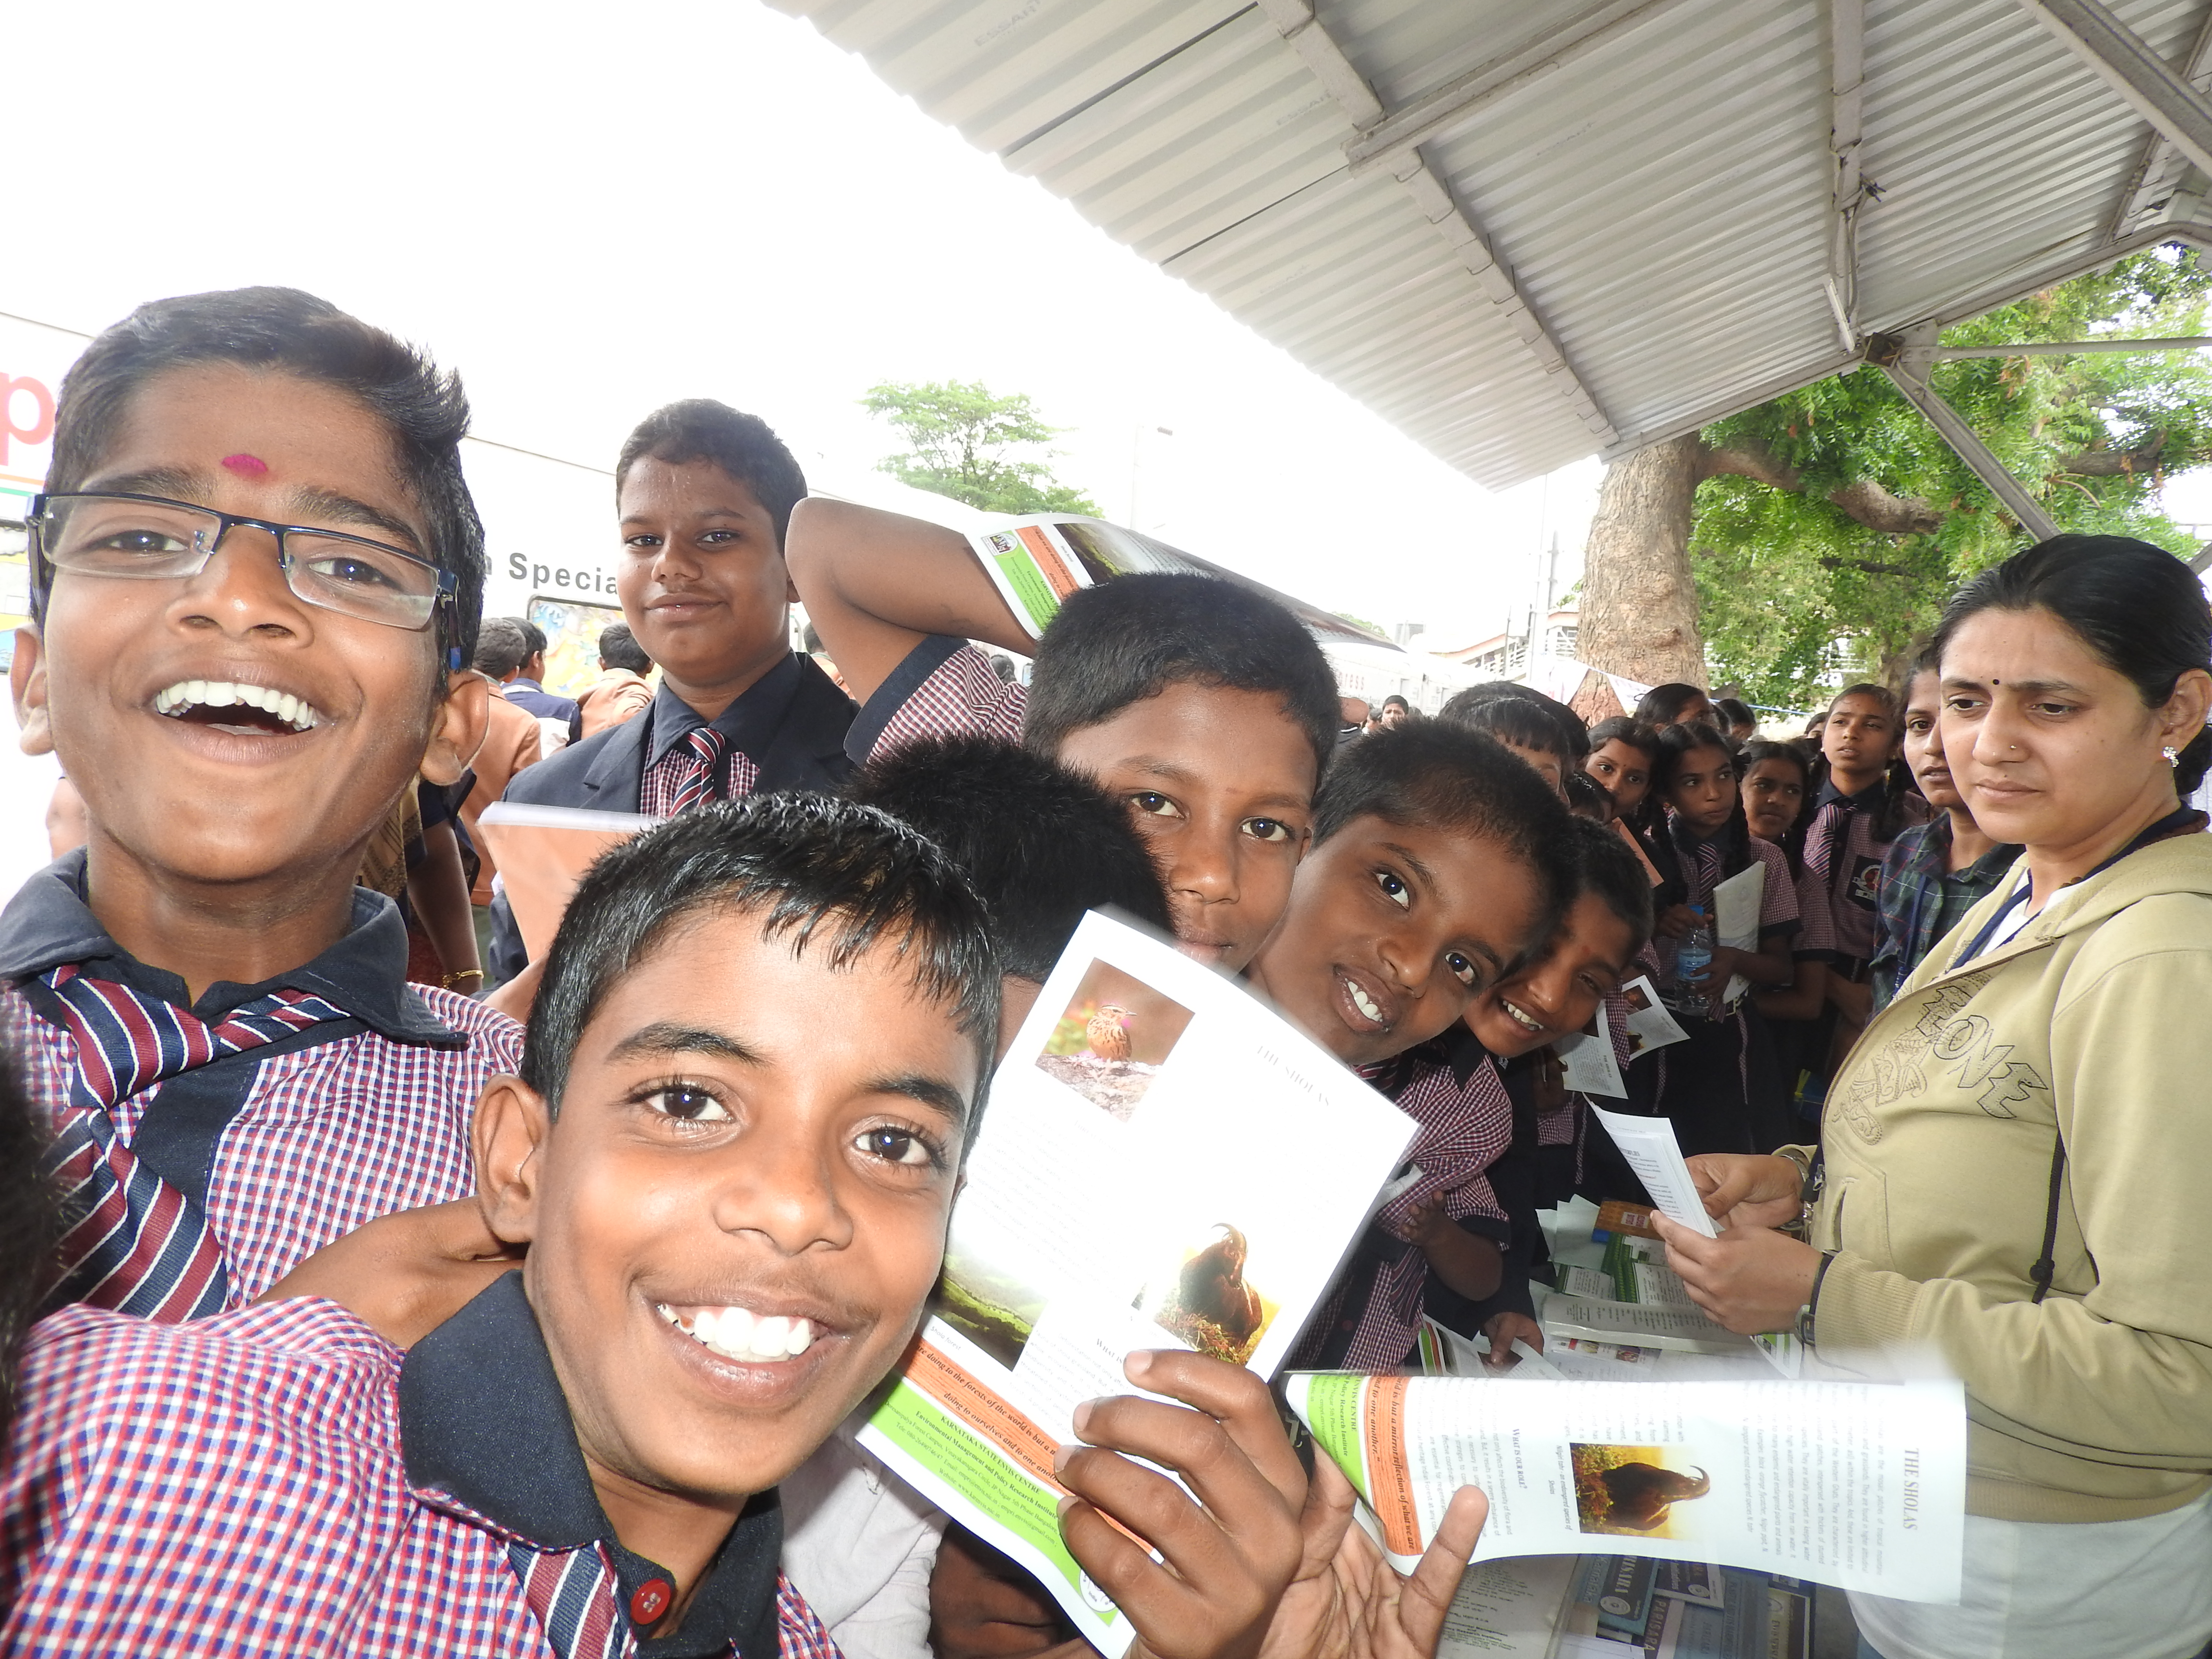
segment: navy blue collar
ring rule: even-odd
[[[663,682],[646,717],[651,723],[645,762],[647,769],[696,729],[709,725],[726,739],[727,750],[759,760],[781,725],[800,684],[800,662],[796,653],[787,653],[709,723]]]
[[[325,998],[391,1041],[414,1046],[454,1049],[466,1048],[469,1039],[437,1019],[406,981],[408,943],[404,923],[391,898],[356,887],[349,931],[313,961],[255,985],[219,981],[194,1003],[181,976],[141,963],[126,952],[99,922],[86,903],[86,853],[80,848],[27,880],[0,913],[0,981],[21,981],[65,963],[186,1010],[200,1020],[214,1024],[238,1007],[281,989],[296,989]]]
[[[673,1583],[666,1569],[621,1547],[601,1507],[543,1334],[517,1271],[504,1274],[408,1352],[398,1381],[401,1436],[409,1486],[441,1498],[543,1551],[566,1551],[602,1543],[617,1573],[619,1609],[626,1615],[635,1592],[654,1578]],[[774,1654],[778,1647],[776,1596],[782,1529],[780,1504],[772,1491],[749,1503],[696,1590],[678,1632],[648,1641],[635,1625],[641,1659],[683,1659],[721,1653],[732,1642],[744,1656]]]
[[[1886,780],[1882,777],[1855,794],[1846,794],[1835,785],[1832,776],[1824,780],[1814,805],[1816,810],[1833,801],[1843,801],[1855,809],[1878,804]]]
[[[518,674],[514,678],[503,683],[502,689],[518,689],[541,693],[544,689],[540,682]]]

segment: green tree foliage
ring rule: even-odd
[[[1739,680],[1759,702],[1808,708],[1833,650],[1856,672],[1880,673],[1932,627],[1943,599],[1960,581],[2021,545],[2019,526],[1879,370],[1863,367],[1705,429],[1708,459],[1691,542],[1702,625],[1717,678]],[[2199,353],[2177,352],[1953,360],[1936,365],[1931,380],[2063,530],[2136,536],[2188,556],[2196,547],[2158,508],[2157,489],[2167,476],[2212,460],[2212,368]],[[1945,345],[2200,334],[2212,281],[2195,254],[2147,253],[1946,331]]]
[[[914,384],[885,383],[872,387],[861,403],[870,412],[889,421],[903,436],[910,450],[878,462],[878,468],[914,487],[946,495],[987,511],[1018,514],[1052,512],[1100,517],[1098,506],[1079,490],[1056,481],[1037,452],[1058,434],[1043,423],[1026,394],[995,397],[981,384],[951,381]]]

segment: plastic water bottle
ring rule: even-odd
[[[1712,988],[1692,986],[1689,981],[1705,972],[1713,960],[1714,939],[1703,908],[1693,908],[1694,922],[1677,944],[1675,966],[1684,1010],[1693,1013],[1708,1014],[1713,1005]]]

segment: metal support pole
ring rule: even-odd
[[[1864,0],[1830,0],[1832,198],[1826,291],[1843,349],[1850,352],[1858,346],[1856,308],[1856,222],[1866,196],[1861,161],[1864,94]]]
[[[2017,0],[2020,4],[2063,43],[2201,169],[2212,174],[2212,104],[2097,0]]]
[[[2138,338],[2106,338],[2068,342],[2029,343],[1966,347],[1935,347],[1926,354],[1932,362],[1972,358],[1999,358],[2038,356],[2062,356],[2093,353],[2154,353],[2212,347],[2212,336]]]
[[[2017,478],[2008,471],[1970,426],[1929,385],[1927,377],[1929,352],[1935,348],[1936,325],[1923,323],[1898,336],[1879,337],[1869,351],[1869,361],[1882,369],[1904,396],[1923,413],[1954,451],[2001,501],[2028,534],[2039,542],[2058,533],[2057,526]]]

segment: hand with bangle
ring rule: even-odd
[[[1701,1309],[1727,1328],[1745,1334],[1774,1332],[1808,1333],[1811,1308],[1826,1261],[1820,1250],[1778,1230],[1801,1220],[1814,1181],[1810,1163],[1802,1156],[1703,1155],[1687,1160],[1692,1180],[1723,1231],[1709,1239],[1655,1214],[1652,1224],[1668,1246],[1668,1263]]]

